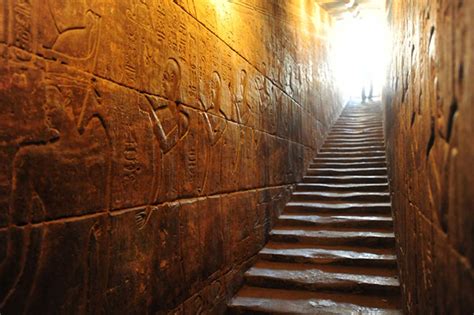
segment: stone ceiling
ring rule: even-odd
[[[321,6],[323,8],[335,18],[338,19],[342,19],[351,16],[363,16],[371,14],[378,14],[383,13],[384,10],[385,0],[316,0]]]

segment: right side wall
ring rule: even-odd
[[[386,115],[386,139],[393,207],[403,294],[406,314],[474,314],[474,278],[473,274],[474,248],[474,1],[466,0],[387,0],[387,13],[392,36],[391,60],[388,68],[384,99]]]

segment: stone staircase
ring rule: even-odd
[[[244,274],[245,285],[229,303],[228,312],[232,314],[350,314],[357,313],[400,314],[400,289],[397,274],[397,264],[386,167],[381,105],[377,101],[365,104],[348,104],[331,130],[324,144],[310,166],[302,182],[298,184],[283,212],[269,236],[269,241],[259,253],[255,265]]]

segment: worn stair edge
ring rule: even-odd
[[[348,176],[339,175],[341,176],[319,175],[305,175],[302,180],[303,183],[347,183],[345,184],[354,183],[387,183],[387,176],[383,175],[371,176],[358,175]]]
[[[270,239],[275,242],[293,243],[297,242],[318,245],[327,245],[338,246],[342,245],[347,246],[357,246],[383,248],[394,247],[395,243],[395,237],[393,232],[352,231],[315,230],[312,230],[294,227],[279,227],[273,229],[269,234]]]
[[[384,192],[388,192],[388,183],[363,183],[345,184],[311,183],[298,183],[295,188],[295,191],[347,191],[351,191]]]
[[[387,167],[365,167],[351,168],[347,167],[345,168],[315,167],[309,167],[307,171],[306,175],[310,176],[313,175],[325,175],[334,176],[341,175],[345,176],[350,175],[387,175]]]
[[[396,255],[389,253],[380,253],[368,252],[366,248],[363,252],[357,251],[358,248],[331,249],[316,247],[311,244],[303,244],[304,247],[295,248],[293,243],[275,243],[271,242],[258,253],[258,258],[264,260],[279,262],[290,262],[322,265],[361,266],[369,267],[371,266],[375,267],[396,268],[397,264]],[[274,246],[278,244],[283,246]],[[284,248],[284,246],[289,248]]]
[[[399,303],[398,299],[376,298],[369,296],[361,296],[345,294],[306,292],[301,292],[292,290],[252,288],[246,286],[229,302],[229,310],[230,314],[364,314],[395,315],[402,314],[399,310]]]
[[[386,202],[390,201],[390,194],[387,192],[337,192],[315,191],[302,191],[298,190],[294,191],[291,197],[291,201],[311,201],[315,202],[324,201],[329,201],[338,202],[336,201],[347,202],[361,201],[370,202]]]
[[[278,219],[276,223],[276,227],[285,226],[307,226],[323,228],[350,228],[357,229],[355,228],[366,229],[374,228],[383,229],[393,229],[393,221],[391,216],[362,216],[352,215],[354,216],[346,215],[331,215],[327,216],[310,214],[306,214],[282,214]]]
[[[290,289],[296,290],[349,292],[354,293],[372,293],[393,295],[394,294],[399,294],[400,284],[397,275],[379,275],[365,274],[365,269],[359,268],[353,268],[352,273],[331,271],[323,270],[316,265],[292,263],[258,262],[255,266],[251,267],[244,275],[246,284],[259,287]]]

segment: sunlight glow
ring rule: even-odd
[[[362,87],[366,86],[367,96],[371,81],[373,84],[373,96],[380,96],[382,87],[385,77],[386,60],[389,52],[388,48],[389,44],[389,35],[383,14],[371,16],[367,16],[360,18],[348,17],[340,21],[336,22],[333,37],[334,58],[337,80],[346,100],[361,98]]]

